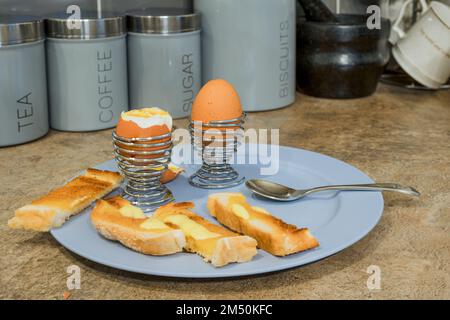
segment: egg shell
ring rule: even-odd
[[[194,121],[198,121],[204,123],[208,123],[212,121],[219,121],[235,119],[241,117],[243,111],[239,95],[231,84],[225,80],[221,79],[215,79],[217,80],[212,80],[205,84],[198,94],[195,100],[192,108],[191,119]]]
[[[167,171],[165,171],[161,177],[161,183],[165,184],[170,182],[174,180],[183,172],[184,172],[184,169],[177,167],[169,163]]]
[[[158,125],[152,126],[148,128],[142,128],[138,126],[135,122],[131,121],[124,120],[120,118],[116,131],[117,135],[127,138],[145,138],[154,137],[170,133],[170,129],[165,125]]]
[[[170,133],[172,124],[172,119],[169,113],[159,108],[145,108],[141,109],[137,109],[122,113],[115,132],[120,136],[127,138],[147,138],[154,137]]]

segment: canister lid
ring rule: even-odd
[[[0,15],[0,47],[19,44],[32,42],[41,40],[45,38],[44,23],[42,19],[35,17],[28,16],[8,15]]]
[[[126,33],[126,21],[125,16],[112,13],[105,13],[99,14],[95,12],[88,12],[82,11],[80,19],[75,19],[72,17],[65,15],[50,15],[46,20],[46,29],[47,37],[51,38],[72,39],[93,39],[119,36]]]
[[[167,34],[191,32],[200,30],[201,26],[200,17],[199,13],[193,13],[185,9],[173,8],[153,8],[144,10],[129,12],[128,15],[128,31],[130,32],[152,34]]]

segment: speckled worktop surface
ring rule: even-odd
[[[361,298],[365,299],[402,298],[450,298],[450,91],[432,92],[414,92],[380,85],[376,95],[365,99],[338,101],[317,99],[298,94],[296,104],[282,110],[250,114],[247,127],[281,128],[280,144],[312,150],[338,158],[360,168],[375,180],[399,182],[417,187],[423,194],[419,200],[385,192],[385,211],[380,224],[363,240],[342,252],[325,260],[300,268],[274,274],[230,280],[200,281],[176,280],[140,275],[119,271],[93,263],[72,254],[62,247],[48,234],[7,230],[6,223],[16,209],[64,182],[80,170],[111,158],[111,130],[92,133],[65,133],[53,131],[43,139],[21,146],[0,149],[0,298],[39,299],[62,299],[66,290],[67,267],[76,263],[81,269],[81,289],[72,291],[71,299],[153,299],[198,299],[215,298],[284,299]],[[381,290],[370,291],[366,284],[368,277],[366,270],[371,264],[381,267]],[[186,121],[176,121],[177,126],[185,125]]]

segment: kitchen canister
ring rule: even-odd
[[[299,21],[298,44],[298,60],[297,64],[298,84],[302,92],[315,97],[335,99],[347,99],[367,97],[375,92],[384,69],[390,58],[390,49],[388,41],[390,30],[390,21],[384,18],[380,19],[380,28],[371,29],[367,28],[368,15],[336,14],[339,23],[327,23],[307,21],[303,20]]]
[[[48,119],[47,90],[46,79],[44,22],[36,18],[28,17],[0,15],[0,146],[9,146],[28,142],[39,138],[45,135],[49,130]]]
[[[241,98],[242,104],[246,111],[257,111],[281,108],[295,102],[295,95],[296,27],[296,0],[194,0],[194,10],[201,14],[202,26],[202,54],[203,82],[218,78],[222,78],[230,82],[236,89]]]
[[[182,118],[189,115],[195,98],[201,86],[201,42],[200,19],[198,14],[190,13],[182,9],[151,9],[147,11],[134,12],[128,15],[128,49],[129,83],[130,108],[160,107],[165,109],[175,118]]]
[[[128,110],[127,60],[126,45],[126,17],[110,14],[82,13],[82,18],[77,20],[58,17],[51,17],[46,20],[47,38],[47,55],[50,108],[50,124],[52,128],[64,131],[92,131],[115,127],[122,111]]]

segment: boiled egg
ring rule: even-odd
[[[116,131],[117,135],[127,138],[147,138],[154,137],[170,133],[172,129],[172,118],[169,113],[159,108],[146,108],[142,109],[137,109],[122,113],[118,123]]]
[[[173,123],[171,115],[167,112],[159,108],[146,108],[142,109],[137,109],[122,113],[116,129],[116,134],[121,137],[126,138],[153,138],[168,134],[172,131]],[[167,148],[165,145],[152,147],[140,146],[138,142],[131,146],[117,142],[117,146],[121,147],[120,154],[127,157],[136,159],[135,161],[130,160],[131,163],[137,165],[144,165],[150,162],[139,162],[138,159],[150,159],[163,157]],[[172,139],[170,135],[169,136],[146,143],[159,143],[168,142]],[[141,152],[152,152],[152,154],[144,154]]]
[[[195,100],[192,108],[191,119],[198,122],[207,123],[214,121],[232,120],[241,117],[243,111],[239,95],[231,84],[225,80],[220,79],[210,81],[204,85],[198,94]]]

